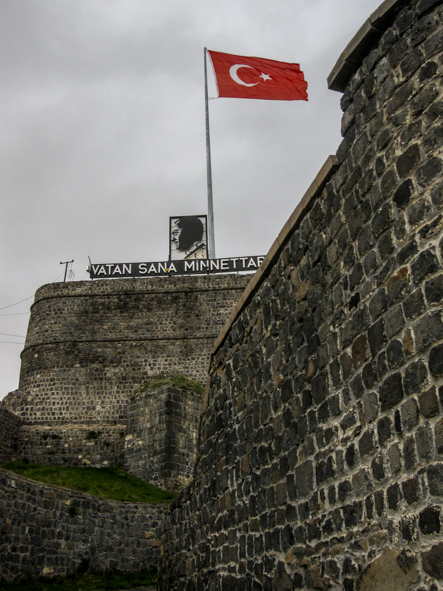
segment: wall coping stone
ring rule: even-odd
[[[317,175],[285,224],[270,249],[261,265],[248,284],[234,308],[214,344],[210,357],[209,368],[211,365],[212,359],[215,354],[222,345],[232,325],[255,293],[263,281],[270,271],[274,262],[283,248],[289,236],[300,223],[311,204],[321,191],[339,166],[338,159],[333,154],[327,158]],[[208,371],[208,384],[210,375]],[[206,395],[205,397],[205,408],[206,406]]]
[[[385,0],[370,16],[364,23],[349,43],[341,54],[327,79],[329,89],[344,93],[348,81],[360,66],[372,47],[394,20],[395,16],[401,9],[407,5],[406,0]]]
[[[226,291],[233,290],[231,286],[224,287],[218,284],[225,282],[227,279],[241,282],[241,278],[248,277],[252,274],[239,272],[213,275],[209,274],[182,276],[122,278],[50,283],[44,285],[37,289],[31,309],[38,303],[48,299],[71,298],[111,297],[133,295],[164,295],[176,293],[197,293],[211,291]],[[241,284],[237,288],[242,289]]]

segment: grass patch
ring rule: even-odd
[[[148,381],[134,391],[135,394],[152,391],[164,385],[171,385],[176,387],[182,389],[199,394],[204,394],[204,387],[199,383],[179,374],[172,375]]]
[[[62,579],[21,580],[13,583],[2,583],[1,589],[5,591],[102,591],[123,590],[132,589],[138,587],[155,587],[157,578],[154,574],[145,572],[133,574],[105,572],[106,573],[91,573],[76,575]]]
[[[126,472],[120,467],[107,468],[43,466],[16,462],[9,462],[1,467],[34,480],[48,484],[55,485],[88,493],[100,497],[118,501],[139,502],[155,504],[162,503],[169,503],[176,495],[170,492],[159,489],[145,482]]]

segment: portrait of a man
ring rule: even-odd
[[[170,217],[170,260],[182,260],[203,259],[207,259],[207,216],[184,216],[180,217]]]

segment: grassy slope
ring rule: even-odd
[[[127,473],[122,468],[111,468],[51,467],[11,462],[1,467],[35,480],[76,490],[117,501],[123,501],[153,503],[167,503],[176,496],[172,493],[158,489],[142,481]],[[151,573],[121,574],[117,573],[109,573],[95,574],[88,573],[59,580],[22,580],[15,583],[0,583],[0,589],[7,591],[106,591],[131,589],[135,587],[155,587],[156,576]]]
[[[159,378],[146,382],[134,391],[134,395],[145,392],[150,392],[164,385],[171,385],[177,388],[189,391],[201,395],[204,393],[204,389],[202,385],[197,382],[179,374],[174,374],[163,378]]]
[[[10,462],[0,467],[43,483],[55,485],[88,493],[100,497],[118,501],[155,503],[168,503],[177,495],[156,488],[127,473],[121,468],[56,467],[44,466],[14,462]],[[75,576],[60,580],[39,580],[21,581],[14,583],[0,583],[0,589],[7,591],[101,591],[124,590],[136,587],[155,587],[156,576],[151,573],[123,574],[115,573],[87,574]],[[181,376],[171,376],[142,385],[135,393],[153,390],[165,384],[170,384],[200,394],[204,393],[201,385]]]
[[[81,491],[100,497],[118,501],[142,502],[147,503],[169,503],[176,495],[172,493],[158,489],[127,473],[121,468],[58,467],[10,462],[1,467],[35,480],[45,483]]]

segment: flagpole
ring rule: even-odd
[[[208,95],[207,66],[207,49],[205,46],[204,51],[204,63],[205,85],[205,106],[206,128],[206,149],[207,171],[208,210],[208,258],[212,259],[215,258],[215,247],[214,224],[213,197],[212,188],[212,178],[211,159],[210,142],[209,119],[209,109],[208,104],[209,100]]]

